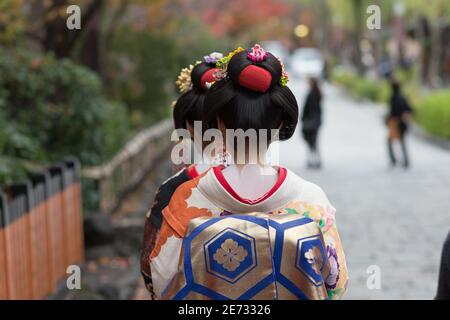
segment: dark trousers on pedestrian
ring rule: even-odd
[[[302,130],[303,136],[309,147],[311,151],[317,151],[317,142],[318,130],[304,130],[303,132]]]
[[[391,162],[392,165],[396,165],[397,161],[394,151],[393,144],[394,141],[399,141],[402,150],[404,163],[405,168],[409,167],[409,159],[406,145],[405,140],[405,135],[403,132],[400,136],[400,138],[395,140],[390,138],[388,140],[388,147],[389,155]]]
[[[313,129],[315,130],[303,130],[302,132],[304,140],[306,141],[310,150],[310,152],[308,162],[308,167],[320,168],[321,164],[320,156],[318,150],[317,144],[318,136],[318,129]]]

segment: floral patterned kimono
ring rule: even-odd
[[[153,292],[149,261],[149,256],[154,247],[158,232],[160,230],[163,218],[162,215],[162,210],[168,205],[171,198],[177,188],[183,183],[195,178],[199,175],[194,164],[179,170],[176,174],[165,181],[162,184],[158,189],[155,195],[152,207],[148,212],[145,220],[143,244],[141,254],[141,272],[146,286],[153,297]]]
[[[319,187],[302,179],[285,168],[279,168],[278,181],[268,193],[256,200],[242,199],[224,179],[221,167],[215,167],[200,176],[181,185],[174,194],[169,204],[163,211],[163,221],[156,244],[150,256],[151,273],[156,297],[163,299],[339,299],[344,293],[348,278],[344,254],[335,221],[335,210]]]

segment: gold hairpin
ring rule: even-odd
[[[194,65],[193,66],[192,64],[187,67],[182,69],[177,79],[176,84],[178,86],[180,93],[184,93],[188,91],[192,88],[192,84],[191,75]]]

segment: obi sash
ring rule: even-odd
[[[268,214],[235,214],[221,217],[202,217],[191,220],[183,244],[178,271],[163,293],[162,299],[184,299],[247,300],[252,299],[279,300],[304,299],[328,299],[325,280],[329,272],[330,267],[320,227],[313,220],[299,215],[291,214],[274,215]]]

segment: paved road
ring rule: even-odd
[[[305,164],[305,146],[298,130],[293,138],[280,145],[281,163],[308,180],[316,183],[322,187],[337,210],[337,222],[346,253],[350,276],[346,299],[432,299],[436,291],[441,248],[446,235],[450,229],[450,153],[413,137],[409,137],[408,144],[413,167],[406,171],[400,168],[392,170],[388,168],[385,137],[385,129],[382,119],[383,111],[370,103],[359,103],[349,98],[336,87],[326,85],[324,106],[325,112],[325,123],[320,138],[324,167],[322,171],[307,170]],[[368,277],[367,268],[372,265],[379,266],[381,273],[381,290],[369,290],[366,283]],[[305,84],[293,81],[289,85],[296,88],[297,99],[301,105],[305,95]]]

